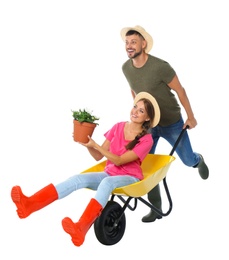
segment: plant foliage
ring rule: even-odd
[[[85,109],[79,109],[78,111],[74,111],[72,110],[73,115],[72,113],[74,119],[77,120],[82,123],[82,122],[95,123],[97,125],[99,124],[94,122],[100,119],[99,118],[95,116],[90,112]]]

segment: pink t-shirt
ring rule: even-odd
[[[138,157],[138,159],[129,163],[124,164],[119,166],[114,165],[111,161],[107,160],[106,166],[105,168],[105,172],[112,176],[117,175],[129,175],[137,178],[141,180],[143,177],[141,166],[141,164],[143,160],[149,152],[153,144],[152,134],[146,134],[146,135],[140,138],[139,141],[132,150]],[[118,123],[117,123],[107,132],[103,135],[107,138],[106,139],[110,141],[110,147],[109,151],[119,156],[125,153],[128,150],[124,147],[131,141],[129,140],[125,140],[124,133],[124,127],[126,123],[127,122],[120,122]]]

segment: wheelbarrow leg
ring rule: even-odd
[[[161,200],[160,187],[158,183],[148,194],[148,198],[149,202],[161,211],[162,202]],[[162,216],[157,214],[154,210],[151,209],[149,213],[145,216],[142,218],[142,222],[153,222],[157,219],[161,219],[162,217]]]

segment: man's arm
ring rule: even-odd
[[[175,75],[171,82],[168,85],[171,89],[175,91],[180,101],[186,112],[187,116],[187,118],[184,125],[184,129],[188,124],[189,128],[189,129],[194,128],[197,124],[197,122],[194,116],[194,114],[189,100],[185,90],[181,84],[177,76],[178,75]]]

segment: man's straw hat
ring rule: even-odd
[[[131,30],[137,31],[139,33],[143,36],[147,43],[147,46],[145,50],[146,54],[147,52],[148,54],[151,49],[153,45],[153,39],[150,34],[147,33],[144,28],[138,25],[134,26],[136,27],[126,27],[121,30],[121,36],[124,42],[126,39],[126,33]]]

